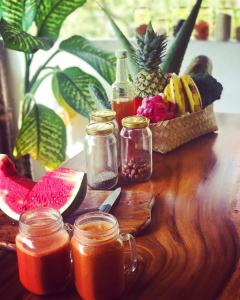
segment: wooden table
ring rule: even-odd
[[[240,238],[240,126],[240,115],[230,115],[218,114],[218,121],[220,129],[218,133],[209,134],[194,141],[166,155],[154,154],[154,172],[151,181],[126,187],[126,189],[145,190],[151,191],[157,195],[152,222],[143,235],[137,238],[139,258],[139,266],[137,272],[128,279],[128,288],[122,299],[161,300],[177,300],[240,299],[240,266],[239,262]],[[0,300],[34,300],[42,298],[28,294],[21,286],[18,280],[16,260],[15,254],[10,252],[0,252]],[[70,300],[79,299],[76,293],[71,289],[64,294],[53,297],[43,298],[50,300]]]

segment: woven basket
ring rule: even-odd
[[[198,112],[193,113],[170,120],[149,124],[153,135],[153,150],[162,153],[166,153],[198,137],[218,129],[216,120],[213,109],[213,105],[209,105],[208,107]]]

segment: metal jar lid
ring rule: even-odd
[[[93,124],[89,124],[86,128],[86,131],[88,135],[96,136],[99,135],[107,135],[113,133],[114,128],[112,124],[110,123],[91,123]]]
[[[130,116],[128,117],[124,117],[126,118],[122,119],[122,123],[123,127],[135,129],[139,129],[148,127],[150,122],[151,121],[147,118],[143,116]]]
[[[100,110],[92,112],[91,117],[92,120],[98,122],[108,122],[114,120],[116,117],[116,112],[112,110],[108,109],[103,109],[105,110]]]

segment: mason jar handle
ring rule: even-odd
[[[130,264],[126,264],[124,265],[124,269],[125,273],[132,273],[136,270],[137,266],[137,256],[136,243],[134,237],[130,234],[121,234],[120,236],[122,240],[125,244],[128,241],[131,254],[130,259],[131,257],[131,262]]]
[[[73,231],[74,227],[72,224],[65,222],[64,225],[65,230],[67,231],[70,237],[73,235]]]

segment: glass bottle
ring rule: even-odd
[[[117,143],[116,138],[113,133],[114,128],[111,123],[92,123],[87,126],[86,130],[87,134],[85,140],[85,149],[87,168],[87,178],[88,184],[91,188],[96,189],[111,189],[117,184],[118,180],[118,172],[117,149]]]
[[[22,284],[27,290],[34,294],[41,295],[51,294],[61,292],[68,285],[71,274],[70,243],[69,235],[64,226],[61,214],[55,209],[47,207],[40,207],[28,211],[21,215],[19,222],[19,232],[16,238],[16,247],[18,263],[19,277]]]
[[[145,117],[141,116],[133,116],[131,117],[127,117],[122,120],[123,127],[120,134],[121,144],[121,168],[123,177],[128,181],[134,182],[143,181],[150,179],[152,172],[152,134],[149,128],[149,119]]]
[[[116,80],[112,86],[112,108],[116,113],[116,117],[120,130],[122,126],[121,121],[124,117],[134,115],[134,106],[133,102],[134,94],[134,89],[133,85],[129,80],[129,76],[127,64],[127,50],[117,50],[116,53],[117,62],[116,73]]]
[[[113,131],[114,134],[116,138],[117,144],[118,165],[119,167],[120,165],[120,150],[119,135],[119,131],[118,124],[116,120],[116,112],[112,110],[108,109],[102,109],[104,110],[100,110],[92,112],[91,117],[91,123],[104,123],[108,122],[112,124],[114,128]]]
[[[75,222],[73,236],[71,240],[71,245],[73,261],[74,275],[75,284],[77,291],[82,298],[86,300],[99,299],[115,299],[120,296],[124,289],[125,285],[125,272],[134,272],[137,265],[137,258],[135,240],[130,234],[120,235],[119,229],[119,225],[116,218],[111,214],[99,212],[94,212],[80,216]],[[128,242],[131,250],[131,263],[125,266],[124,242]]]

